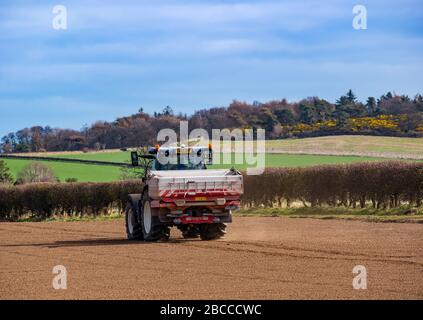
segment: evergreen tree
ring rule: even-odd
[[[346,96],[349,103],[354,104],[357,102],[357,98],[351,89],[347,92],[347,95]]]
[[[366,114],[365,106],[361,103],[358,103],[355,95],[350,88],[347,94],[340,97],[336,102],[336,108],[334,113],[338,123],[338,126],[343,126],[345,123],[347,118],[354,117],[358,117],[362,116]]]
[[[279,123],[284,125],[291,124],[295,123],[295,119],[293,114],[291,110],[287,109],[278,109],[274,111],[274,113]]]
[[[300,114],[299,121],[303,123],[310,124],[311,124],[317,121],[317,114],[316,109],[314,106],[307,103],[301,103],[299,107],[300,109]]]
[[[372,116],[377,114],[377,106],[376,99],[373,97],[368,97],[367,101],[366,102],[366,106],[368,114]]]
[[[0,160],[0,183],[13,183],[13,178],[11,174],[10,173],[9,169],[4,161]]]
[[[163,110],[162,114],[166,116],[173,116],[174,114],[173,110],[170,106],[166,106]]]

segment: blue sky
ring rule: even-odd
[[[250,102],[285,98],[291,101],[314,95],[333,101],[351,87],[362,101],[370,95],[380,96],[388,90],[411,95],[423,92],[423,1],[408,0],[344,1],[337,0],[317,1],[295,0],[289,1],[97,1],[0,1],[0,136],[27,126],[46,125],[78,129],[97,120],[109,120],[136,112],[141,107],[151,113],[170,104],[176,111],[190,114],[199,108],[228,105],[234,98]],[[352,7],[357,4],[365,5],[368,12],[368,30],[355,30],[352,26]],[[56,30],[52,28],[52,7],[58,4],[66,5],[68,30]]]

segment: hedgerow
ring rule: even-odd
[[[263,175],[257,176],[244,176],[245,193],[243,200],[244,205],[251,207],[258,206],[273,206],[281,205],[285,202],[288,206],[294,201],[300,201],[305,206],[342,206],[354,208],[358,206],[363,208],[368,205],[377,208],[394,208],[405,204],[410,205],[421,206],[423,194],[423,163],[416,163],[396,161],[388,161],[384,162],[370,162],[345,165],[324,165],[305,168],[289,168],[267,169]]]
[[[325,165],[302,168],[277,168],[267,169],[262,175],[252,176],[244,175],[244,186],[245,190],[242,200],[243,205],[247,207],[258,207],[289,206],[294,202],[302,203],[304,206],[361,207],[371,206],[380,209],[396,208],[404,205],[421,206],[423,195],[423,163],[418,163],[395,161],[373,162],[344,165]],[[98,215],[107,213],[111,210],[122,212],[126,202],[128,194],[141,192],[143,184],[139,179],[107,183],[34,183],[17,186],[4,185],[0,186],[0,220],[15,221],[20,218],[28,216],[37,219],[44,219],[57,215],[81,216],[86,215]]]
[[[122,212],[130,193],[140,193],[143,187],[143,183],[139,180],[129,180],[109,183],[34,183],[16,186],[4,185],[0,187],[0,219],[4,220],[13,221],[21,217],[26,216],[37,219],[45,219],[57,215],[79,216],[90,215],[99,215],[107,213],[111,210],[116,210]]]

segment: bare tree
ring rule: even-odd
[[[22,184],[28,183],[43,182],[57,182],[58,180],[55,175],[53,170],[48,166],[38,162],[31,162],[22,169],[18,174],[17,178],[17,183]]]

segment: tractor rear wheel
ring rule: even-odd
[[[141,201],[141,221],[143,240],[153,242],[151,241],[165,240],[169,239],[170,233],[170,228],[160,222],[158,214],[158,208],[151,208],[151,200],[148,195],[148,190],[143,195]]]
[[[226,234],[226,224],[222,223],[219,223],[215,224],[207,224],[203,225],[201,229],[200,236],[201,240],[214,240],[218,239],[222,237]]]
[[[183,228],[181,229],[182,235],[184,239],[194,239],[198,238],[199,234],[199,230],[198,227],[187,225]]]
[[[140,222],[138,220],[138,205],[132,202],[133,201],[128,201],[125,210],[125,216],[126,226],[127,238],[130,240],[143,240],[143,235]]]

